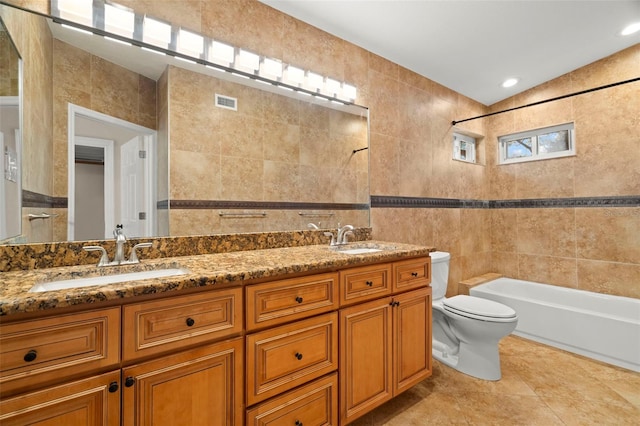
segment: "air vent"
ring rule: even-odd
[[[218,108],[219,107],[232,110],[237,111],[237,99],[235,98],[223,95],[215,94],[215,104]]]

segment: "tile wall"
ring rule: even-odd
[[[640,150],[628,149],[640,144],[640,81],[490,117],[487,126],[487,154],[489,173],[489,198],[499,200],[537,198],[556,198],[622,196],[640,196]],[[518,278],[580,289],[640,298],[640,207],[592,207],[497,209],[491,210],[491,271]],[[571,72],[491,107],[494,111],[534,102],[638,77],[640,68],[640,44]],[[575,122],[576,157],[508,165],[496,165],[497,136],[567,122]]]

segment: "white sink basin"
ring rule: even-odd
[[[178,268],[168,268],[164,269],[160,269],[136,272],[114,274],[101,276],[81,277],[63,280],[50,281],[36,284],[28,292],[38,292],[51,291],[102,285],[156,278],[160,278],[183,275],[189,273],[189,270]]]
[[[357,255],[355,254],[362,254],[378,252],[382,251],[382,249],[372,248],[354,248],[352,249],[341,250],[337,251],[340,253]]]

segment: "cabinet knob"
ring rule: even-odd
[[[30,362],[34,361],[37,357],[37,351],[32,349],[33,350],[30,350],[25,354],[23,358],[25,362]]]
[[[119,388],[118,383],[114,381],[109,384],[108,391],[111,393],[115,393]]]
[[[195,320],[189,317],[189,318],[186,319],[186,325],[189,327],[193,326],[195,324]]]
[[[295,357],[299,360],[300,360],[304,357],[303,356],[301,353],[297,352],[296,351]]]
[[[392,301],[388,304],[392,307],[399,306],[400,304],[400,302],[396,301]]]
[[[301,303],[303,302],[303,298],[299,296],[298,295],[295,299],[295,300],[297,303]]]
[[[412,272],[411,275],[413,277],[418,277],[418,273],[416,272]]]
[[[303,426],[303,423],[298,420],[295,420],[295,426]]]
[[[126,387],[130,387],[134,385],[135,383],[135,378],[130,376],[125,379],[125,385]]]
[[[366,285],[371,287],[372,285],[373,287],[373,282],[371,281],[366,281],[365,283]]]

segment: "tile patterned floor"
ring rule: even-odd
[[[432,377],[424,381],[353,423],[354,426],[408,425],[538,425],[542,426],[563,425],[640,425],[640,373],[616,367],[514,336],[509,336],[501,341],[500,348],[503,378],[496,382],[479,380],[458,372],[434,360],[434,369]]]

